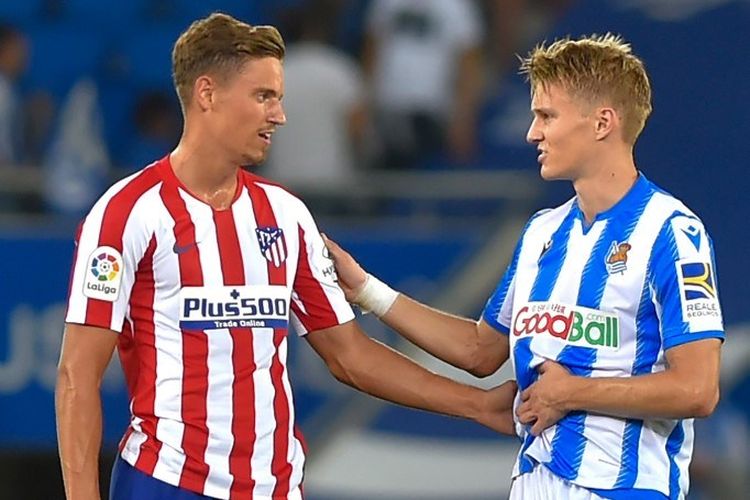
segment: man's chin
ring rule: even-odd
[[[545,165],[542,165],[540,170],[540,174],[543,180],[548,181],[558,180],[559,176],[555,174],[554,170],[549,167]]]
[[[255,167],[259,166],[264,163],[268,155],[264,152],[263,153],[259,153],[244,155],[241,164],[244,167]]]

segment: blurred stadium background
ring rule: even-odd
[[[286,182],[307,199],[324,231],[344,245],[373,273],[425,302],[462,314],[477,316],[505,266],[524,220],[535,210],[561,202],[571,195],[569,186],[539,181],[534,150],[523,142],[529,120],[527,87],[515,71],[515,57],[545,38],[609,31],[621,33],[644,59],[652,78],[655,110],[637,147],[637,162],[647,176],[686,201],[702,217],[715,242],[728,339],[724,351],[721,405],[713,417],[698,423],[690,499],[746,498],[750,487],[750,297],[748,178],[750,78],[750,2],[741,0],[465,0],[429,2],[437,9],[455,9],[453,46],[434,33],[446,30],[422,0],[395,2],[376,0],[139,0],[111,2],[96,0],[0,0],[0,499],[63,499],[56,447],[53,399],[74,226],[109,182],[167,153],[179,134],[180,120],[170,81],[170,45],[190,21],[218,9],[252,23],[279,25],[289,45],[287,92],[289,126],[275,137],[278,153],[260,173]],[[488,499],[505,497],[517,444],[468,423],[403,409],[361,396],[335,382],[304,342],[295,341],[290,362],[298,415],[311,447],[305,488],[310,499]],[[383,128],[377,77],[388,74],[387,63],[426,66],[430,50],[456,55],[446,61],[447,94],[469,103],[466,114],[437,111],[423,123],[419,110],[406,112],[417,133],[436,124],[436,136],[411,149],[408,161],[388,161],[386,135],[404,116],[388,117]],[[114,448],[125,427],[128,413],[122,376],[115,358],[102,389],[106,415],[101,484],[106,489]],[[482,382],[449,369],[403,343],[369,317],[362,318],[368,331],[439,371],[479,384],[496,384],[508,376],[504,371]],[[333,139],[309,145],[291,138],[297,133],[310,138],[310,128],[293,128],[294,123],[335,131]],[[340,70],[337,85],[314,81],[308,74],[337,59]],[[331,142],[342,141],[349,156],[321,165]],[[312,36],[327,49],[308,59]],[[310,88],[336,90],[316,98]],[[390,85],[408,86],[405,75]],[[388,11],[394,23],[382,23]],[[388,44],[399,37],[403,45]]]

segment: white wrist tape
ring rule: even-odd
[[[365,283],[354,301],[365,313],[370,312],[374,313],[378,317],[385,315],[397,298],[399,293],[374,276],[368,273]]]

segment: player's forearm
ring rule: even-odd
[[[367,345],[362,344],[361,348],[352,352],[353,358],[344,358],[333,370],[334,375],[341,381],[357,389],[376,397],[406,406],[458,417],[462,417],[476,420],[479,415],[481,402],[484,392],[480,389],[453,381],[437,375],[425,369],[399,353],[374,340],[366,339]]]
[[[470,371],[477,365],[477,357],[481,351],[481,345],[475,321],[446,313],[420,303],[401,293],[387,313],[381,317],[382,321],[405,338],[434,356],[458,368]]]
[[[71,373],[61,368],[58,374],[55,400],[59,451],[66,495],[69,500],[80,500],[99,499],[99,470],[98,463],[102,431],[102,418],[99,388],[93,384],[79,383]]]
[[[668,370],[663,372],[639,376],[622,378],[596,378],[574,377],[574,381],[567,393],[565,406],[568,411],[581,410],[621,417],[642,419],[655,418],[680,418],[705,417],[711,414],[718,401],[718,391],[705,381],[692,381]]]

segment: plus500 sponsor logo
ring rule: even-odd
[[[589,308],[552,303],[529,303],[521,308],[517,313],[513,323],[513,335],[517,337],[536,335],[548,335],[562,340],[569,344],[590,347],[617,349],[619,345],[619,319],[616,315]]]
[[[288,292],[285,287],[273,286],[242,286],[238,287],[218,287],[214,288],[186,287],[181,291],[181,308],[180,327],[186,329],[250,328],[286,328],[288,324]]]

